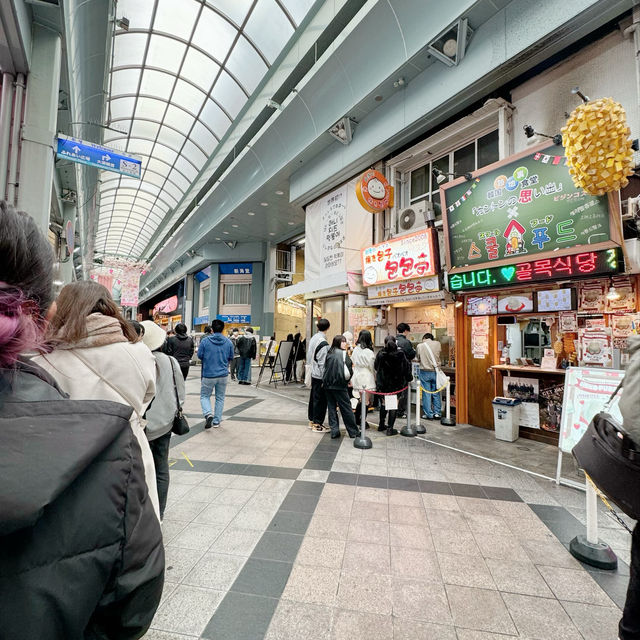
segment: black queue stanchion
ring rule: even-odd
[[[361,428],[360,435],[354,439],[354,447],[360,449],[372,449],[372,442],[370,438],[366,436],[365,432],[366,426],[366,415],[367,411],[366,398],[366,390],[359,390],[361,407]]]

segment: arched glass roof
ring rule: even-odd
[[[102,171],[95,252],[139,257],[156,230],[175,207],[201,170],[223,136],[308,12],[315,0],[118,0],[117,16],[129,18],[129,30],[116,30],[110,76],[110,97],[108,101],[108,117],[111,126],[127,133],[106,129],[104,143],[143,158],[141,181]]]

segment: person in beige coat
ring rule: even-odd
[[[160,513],[153,456],[140,420],[155,393],[155,359],[148,347],[140,341],[133,327],[123,319],[109,292],[104,286],[90,280],[72,283],[63,288],[57,301],[57,310],[49,325],[49,353],[34,358],[35,362],[51,374],[61,388],[74,400],[110,400],[131,406],[134,410],[130,421],[131,427],[141,449],[146,481],[151,502],[158,517]]]

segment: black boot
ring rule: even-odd
[[[381,432],[386,431],[387,427],[383,424],[380,424],[377,429],[378,432]]]
[[[393,436],[398,434],[398,431],[394,428],[390,427],[386,429],[386,435],[389,436]]]

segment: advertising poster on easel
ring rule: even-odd
[[[570,453],[574,447],[582,437],[593,417],[601,410],[624,376],[624,371],[612,369],[602,369],[582,367],[570,367],[566,372],[564,393],[560,429],[558,467],[556,481],[560,482],[561,458],[563,453]],[[623,421],[618,406],[619,397],[612,402],[609,412],[616,420]]]

